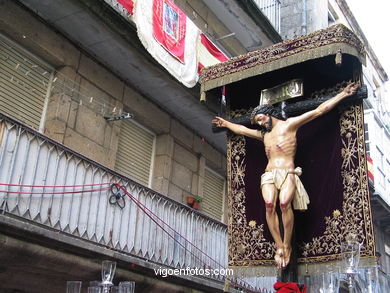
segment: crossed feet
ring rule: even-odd
[[[275,259],[276,265],[278,269],[285,269],[289,263],[290,261],[291,253],[292,249],[290,245],[285,245],[281,246],[277,246],[276,248]]]

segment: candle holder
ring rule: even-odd
[[[360,256],[360,244],[358,241],[354,240],[355,241],[351,240],[341,244],[341,249],[343,256],[343,260],[346,274],[347,273],[356,273],[359,264]]]
[[[344,272],[346,273],[348,284],[349,292],[353,292],[353,290],[355,286],[355,278],[358,273],[358,268],[360,257],[360,243],[356,240],[350,239],[345,242],[341,244],[341,249],[343,257],[344,268]]]
[[[67,281],[66,292],[67,293],[80,293],[81,289],[82,283],[81,281]]]
[[[128,281],[120,282],[118,286],[114,286],[113,281],[116,269],[116,261],[103,260],[101,266],[101,281],[93,280],[95,281],[90,281],[87,290],[88,293],[134,293],[135,287],[135,282]],[[81,289],[82,281],[67,281],[66,293],[80,293]]]
[[[87,292],[90,293],[102,293],[102,287],[98,286],[91,286],[87,288]]]
[[[127,282],[120,282],[119,285],[119,293],[134,293],[135,286],[135,282],[125,281]]]
[[[103,288],[103,293],[109,293],[110,291],[110,287],[114,286],[113,285],[112,281],[115,274],[116,266],[116,262],[107,260],[103,260],[102,263],[101,271],[102,281],[101,285]]]

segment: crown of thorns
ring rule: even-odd
[[[250,119],[253,124],[254,120],[254,117],[258,114],[269,114],[269,115],[281,120],[285,120],[285,119],[282,114],[282,112],[278,109],[270,105],[260,105],[256,107],[255,107],[251,114]]]

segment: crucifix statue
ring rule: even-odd
[[[296,135],[299,128],[303,125],[328,112],[344,99],[355,94],[360,85],[359,83],[350,83],[338,94],[327,100],[314,109],[306,112],[297,116],[285,119],[280,110],[271,105],[262,105],[255,108],[251,115],[251,123],[258,126],[260,129],[252,129],[242,125],[228,121],[220,117],[216,117],[211,121],[217,128],[226,128],[238,135],[242,135],[262,141],[264,144],[268,162],[264,173],[261,177],[261,189],[266,208],[266,221],[276,246],[275,258],[276,266],[280,269],[286,268],[290,261],[292,250],[291,241],[294,222],[294,215],[292,210],[292,206],[298,210],[306,210],[309,199],[308,195],[299,177],[302,171],[301,168],[295,166],[294,160],[297,148],[297,142]],[[282,217],[281,217],[284,233],[283,238],[279,226],[279,220],[276,210],[276,206],[278,199]]]

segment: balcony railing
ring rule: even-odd
[[[95,242],[169,267],[182,268],[203,268],[207,267],[216,268],[227,266],[227,234],[225,225],[200,214],[189,208],[132,181],[76,153],[7,117],[0,114],[0,209],[3,214],[7,213]],[[113,196],[110,201],[112,183],[122,186],[126,192],[121,192],[125,203],[122,209]],[[222,276],[213,276],[212,278],[222,280]]]
[[[277,32],[280,33],[280,13],[281,1],[279,0],[253,0],[262,12],[269,20],[274,27]]]
[[[10,214],[65,233],[103,245],[129,255],[148,260],[162,266],[175,268],[222,269],[227,267],[227,226],[168,198],[113,171],[88,159],[7,116],[0,114],[0,214]],[[262,289],[266,293],[265,287],[271,288],[275,278],[251,278],[244,280],[235,280],[239,286]],[[211,275],[204,277],[224,282],[224,275]]]

